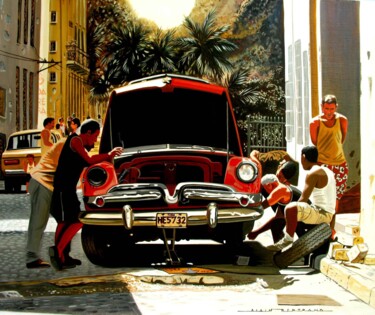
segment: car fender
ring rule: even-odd
[[[259,163],[251,158],[234,156],[230,159],[227,166],[224,182],[224,184],[234,187],[236,190],[245,192],[258,193],[261,189],[261,168]],[[256,166],[256,175],[254,181],[250,182],[245,182],[240,180],[237,174],[237,170],[242,163],[249,163],[249,162]]]

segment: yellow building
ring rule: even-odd
[[[67,117],[73,115],[82,120],[85,119],[88,115],[93,116],[89,103],[89,88],[87,84],[87,79],[89,71],[88,65],[86,33],[87,11],[87,0],[49,0],[48,14],[49,18],[48,25],[49,32],[48,39],[48,63],[44,66],[48,68],[48,73],[46,78],[47,84],[45,99],[46,103],[46,116],[54,117],[57,123],[58,117],[64,117],[66,122]]]

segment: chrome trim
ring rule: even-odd
[[[157,213],[186,213],[188,218],[187,226],[209,225],[211,219],[207,209],[198,209],[194,210],[177,210],[179,211],[165,210],[149,211],[133,212],[133,221],[132,226],[137,227],[156,227],[156,219]],[[263,208],[259,206],[250,209],[248,208],[243,208],[217,209],[217,224],[253,221],[259,219],[263,214]],[[80,213],[79,220],[84,224],[91,225],[114,226],[123,226],[128,224],[124,222],[124,212],[105,212],[83,211]]]
[[[207,208],[207,213],[208,223],[209,227],[214,228],[217,226],[218,216],[218,208],[216,203],[210,203]]]
[[[125,205],[123,208],[122,217],[124,225],[124,226],[127,230],[131,230],[133,226],[134,222],[134,214],[132,209],[129,205]]]
[[[124,203],[144,201],[159,200],[163,199],[168,204],[175,204],[179,202],[187,203],[188,200],[200,200],[224,202],[234,202],[243,207],[247,207],[252,204],[259,204],[262,200],[261,194],[256,194],[240,192],[235,191],[232,187],[222,184],[195,182],[186,182],[178,184],[173,195],[170,194],[166,186],[160,183],[150,184],[123,184],[117,185],[111,188],[106,195],[93,196],[87,197],[87,204],[102,207],[107,203]],[[98,202],[99,200],[105,203]]]
[[[6,169],[4,170],[6,175],[26,175],[26,172],[22,169],[14,169],[10,170]]]

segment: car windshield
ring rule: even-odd
[[[40,148],[40,141],[41,137],[40,136],[40,132],[36,132],[38,133],[32,133],[12,136],[9,138],[7,150],[13,150],[31,148]]]

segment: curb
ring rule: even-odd
[[[364,302],[375,308],[375,266],[359,264],[345,264],[341,262],[335,261],[328,258],[324,258],[321,260],[320,269],[321,273],[337,283],[339,285],[356,296]]]

